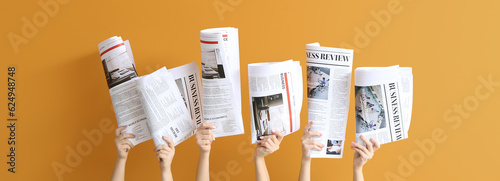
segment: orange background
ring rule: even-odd
[[[319,42],[325,46],[340,47],[342,42],[355,46],[356,26],[364,32],[367,25],[373,26],[369,44],[356,47],[353,67],[399,65],[413,67],[414,81],[414,106],[409,140],[383,145],[364,169],[367,180],[388,180],[385,175],[392,173],[406,180],[499,180],[498,133],[500,122],[498,114],[499,87],[495,87],[493,93],[483,88],[482,93],[489,93],[489,97],[474,103],[478,106],[466,112],[469,117],[460,117],[462,123],[453,129],[455,122],[446,122],[445,113],[455,105],[473,100],[477,86],[482,85],[478,78],[492,76],[493,80],[500,81],[498,57],[500,1],[433,1],[429,0],[371,1],[284,1],[216,0],[194,1],[71,1],[59,7],[59,11],[38,29],[37,33],[24,44],[19,45],[19,53],[15,52],[7,36],[9,32],[22,36],[23,16],[33,23],[33,15],[43,10],[36,1],[14,1],[0,0],[1,29],[0,54],[2,80],[0,84],[1,125],[0,132],[0,180],[58,180],[51,164],[57,162],[66,165],[66,146],[75,149],[78,143],[88,140],[81,131],[98,129],[101,120],[109,120],[116,129],[116,122],[98,51],[97,44],[115,34],[130,40],[139,74],[144,75],[163,66],[171,68],[195,61],[200,61],[199,31],[207,28],[231,26],[239,28],[243,109],[245,135],[217,139],[213,144],[210,166],[212,176],[230,175],[230,180],[251,180],[255,178],[252,157],[254,146],[250,144],[250,113],[248,99],[247,64],[268,61],[299,60],[305,68],[305,47],[306,43]],[[104,139],[100,144],[92,146],[92,151],[68,173],[62,175],[63,180],[109,180],[115,163],[116,153],[113,133],[104,133]],[[296,180],[299,174],[302,130],[285,137],[279,151],[265,158],[272,180]],[[7,87],[5,79],[8,65],[17,65],[17,113],[19,118],[17,130],[17,169],[15,175],[7,171],[8,134],[6,119]],[[127,162],[126,180],[160,180],[160,169],[155,157],[153,141],[148,141],[132,149]],[[353,151],[346,144],[343,159],[314,159],[312,165],[312,180],[351,180]],[[177,146],[173,166],[173,175],[176,180],[194,180],[198,151],[194,137]],[[430,139],[434,129],[443,130],[447,140],[436,144],[435,149],[423,157],[415,142]],[[398,13],[391,13],[391,22],[382,27],[370,12],[386,11],[398,2]],[[346,138],[347,144],[354,140],[354,115],[350,109]],[[405,173],[398,171],[399,165],[413,156],[413,172]],[[219,17],[213,2],[225,3],[229,9]],[[301,117],[303,127],[307,122],[307,102],[304,102]],[[351,91],[351,109],[354,104]],[[457,113],[448,114],[457,118]]]

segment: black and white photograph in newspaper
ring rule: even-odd
[[[252,97],[252,105],[254,116],[254,120],[256,132],[257,140],[260,140],[260,136],[272,135],[273,130],[285,133],[285,128],[283,122],[286,118],[285,113],[285,109],[283,101],[283,97],[281,93],[272,95],[260,97]]]
[[[108,88],[111,88],[122,83],[132,79],[133,78],[138,77],[135,68],[132,63],[128,58],[127,54],[122,54],[110,60],[104,59],[102,62],[108,85]]]
[[[218,79],[225,78],[225,77],[221,56],[219,49],[215,49],[211,51],[202,51],[202,62],[202,77],[205,79]]]
[[[180,93],[181,93],[181,97],[183,98],[184,103],[186,106],[186,108],[188,104],[187,101],[186,93],[183,85],[182,78],[179,78],[175,80],[175,82],[178,88]]]
[[[342,150],[342,140],[338,140],[328,139],[327,141],[327,145],[326,154],[331,155],[340,155]]]
[[[375,86],[355,86],[355,100],[356,122],[356,133],[362,133],[381,129],[386,127],[386,123],[383,98],[381,92],[381,85]]]
[[[307,79],[308,87],[307,85],[308,93],[308,98],[310,98],[328,100],[329,81],[330,79],[330,69],[325,67],[308,66],[307,69]]]

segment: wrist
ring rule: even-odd
[[[168,167],[163,167],[161,170],[161,177],[163,178],[167,178],[171,175],[171,171],[170,166]]]
[[[302,163],[307,162],[311,162],[311,158],[310,157],[302,156],[302,161],[301,159]]]
[[[265,161],[264,156],[260,156],[256,154],[254,154],[254,160],[257,161]]]
[[[206,151],[200,150],[200,156],[199,154],[200,158],[206,157],[209,157],[210,155],[210,151]]]
[[[210,150],[204,150],[200,148],[200,155],[209,155],[210,154]]]
[[[359,167],[353,166],[353,169],[354,173],[362,173],[362,167]]]
[[[126,156],[118,156],[117,158],[117,162],[126,162],[127,158]]]

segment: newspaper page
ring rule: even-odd
[[[349,108],[350,90],[353,60],[353,50],[327,47],[322,47],[317,43],[306,45],[307,67],[307,85],[308,107],[308,122],[315,121],[310,130],[320,132],[324,136],[311,138],[327,146],[320,151],[312,150],[310,154],[311,158],[342,158],[345,140],[345,135]]]
[[[144,109],[148,119],[149,127],[155,146],[158,146],[167,143],[162,139],[162,135],[168,137],[177,145],[193,135],[194,131],[196,128],[195,122],[191,118],[190,113],[187,109],[177,86],[172,76],[165,67],[164,67],[148,75],[143,76],[137,80],[137,88],[140,94]]]
[[[244,130],[241,109],[241,96],[240,73],[238,35],[238,29],[234,28],[217,28],[213,29],[208,29],[200,31],[201,56],[203,91],[203,121],[211,123],[215,125],[216,129],[212,130],[216,138],[219,137],[244,134]]]
[[[411,72],[411,68],[401,68],[398,66],[393,66],[389,67],[360,67],[355,70],[355,103],[356,125],[356,142],[364,145],[364,142],[358,137],[361,135],[378,140],[380,144],[383,144],[408,138],[408,132],[411,119],[413,88],[413,77]]]
[[[175,82],[183,99],[185,105],[189,111],[192,119],[195,123],[197,128],[202,122],[203,118],[202,112],[203,114],[202,107],[202,91],[201,82],[199,74],[199,68],[196,64],[196,61],[188,64],[174,68],[168,70],[172,75]]]
[[[126,129],[121,132],[124,133],[131,133],[135,135],[135,138],[128,139],[135,145],[151,139],[151,135],[148,128],[146,115],[145,115],[139,93],[136,88],[136,84],[135,80],[138,76],[136,71],[132,53],[128,40],[124,42],[121,37],[114,36],[100,43],[98,46],[111,98],[117,121],[119,126],[127,126]]]
[[[248,65],[249,89],[249,93],[251,112],[251,135],[252,143],[256,143],[260,136],[271,135],[273,130],[281,132],[286,135],[296,131],[300,128],[300,114],[303,97],[302,72],[299,61],[288,60],[290,61],[271,63],[256,63]]]

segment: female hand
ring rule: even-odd
[[[314,123],[315,122],[311,122],[307,124],[304,129],[304,133],[302,139],[301,138],[302,144],[302,159],[305,160],[310,160],[310,153],[312,149],[319,151],[323,150],[322,149],[325,145],[322,144],[314,140],[310,139],[312,137],[320,137],[323,135],[319,132],[315,131],[310,131],[310,129]]]
[[[354,142],[352,142],[351,150],[352,149],[356,151],[354,156],[353,165],[353,169],[356,170],[361,170],[364,164],[374,156],[374,152],[378,149],[380,148],[380,144],[374,138],[370,139],[370,141],[365,137],[361,135],[360,137],[364,142],[367,146],[363,146]]]
[[[170,168],[173,158],[175,154],[175,149],[173,141],[166,137],[163,137],[163,138],[167,143],[167,145],[160,145],[157,147],[156,147],[154,151],[156,152],[157,160],[159,161],[162,172],[167,169],[170,170]]]
[[[212,132],[211,129],[215,129],[215,127],[214,125],[210,123],[204,122],[198,128],[196,134],[196,142],[200,149],[200,152],[206,153],[210,152],[211,148],[211,144],[215,139],[215,137]]]
[[[280,132],[273,130],[273,135],[263,136],[259,137],[261,138],[260,142],[258,142],[255,152],[255,157],[259,157],[262,158],[278,150],[280,144],[283,139],[284,135]]]
[[[129,151],[135,146],[127,139],[131,138],[135,138],[135,135],[130,133],[120,133],[127,127],[125,126],[120,126],[122,127],[118,127],[115,131],[116,139],[115,137],[115,142],[117,150],[117,153],[118,159],[127,159]]]

